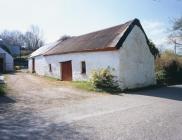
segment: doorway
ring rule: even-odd
[[[65,62],[61,62],[61,77],[63,78],[60,78],[64,81],[72,81],[72,62],[71,61],[67,61]]]
[[[3,73],[4,69],[4,62],[3,58],[0,58],[0,73]]]
[[[35,73],[35,58],[32,58],[32,73]]]

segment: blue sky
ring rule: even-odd
[[[170,19],[178,17],[182,14],[182,0],[117,0],[0,0],[0,31],[5,29],[12,30],[16,29],[24,32],[28,29],[30,25],[34,24],[39,26],[43,31],[44,35],[44,39],[48,42],[54,41],[64,34],[71,35],[79,35],[83,34],[108,27],[117,25],[135,18],[139,18],[149,38],[151,38],[157,45],[164,44],[166,40],[167,34],[167,29],[170,28]]]

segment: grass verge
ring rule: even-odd
[[[5,95],[6,91],[6,87],[7,88],[5,84],[0,84],[0,96]]]
[[[73,81],[69,83],[74,87],[81,89],[83,89],[89,91],[96,91],[96,89],[92,86],[90,82],[86,81]]]
[[[101,88],[103,89],[99,88],[95,88],[90,82],[86,81],[73,81],[69,83],[71,84],[70,85],[76,88],[83,89],[88,91],[103,92],[113,94],[117,94],[122,92],[122,91],[118,89],[116,90],[115,90],[111,88]]]
[[[99,89],[94,87],[91,83],[92,82],[86,81],[62,81],[56,78],[51,77],[47,76],[40,76],[36,74],[32,74],[32,75],[37,76],[44,79],[44,80],[48,80],[47,81],[59,86],[64,86],[71,87],[84,90],[86,91],[95,92],[100,92],[104,93],[117,94],[122,93],[122,90],[115,90],[111,88],[105,88]]]

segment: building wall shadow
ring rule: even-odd
[[[175,100],[182,101],[182,85],[175,85],[173,86],[163,87],[152,89],[139,91],[133,92],[129,92],[126,94],[135,94],[148,96],[152,96],[162,98],[170,99]]]

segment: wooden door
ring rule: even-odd
[[[71,81],[72,79],[72,65],[71,61],[67,61],[65,62],[61,62],[61,72],[62,80],[65,81]]]
[[[32,73],[36,72],[35,71],[35,58],[32,58]]]
[[[1,74],[4,70],[4,68],[3,65],[4,67],[3,59],[4,58],[0,58],[0,72]]]

